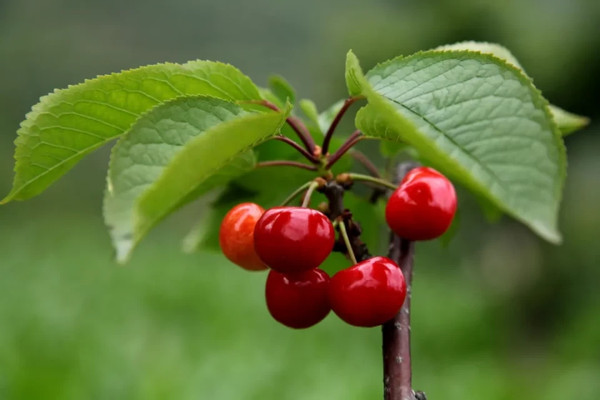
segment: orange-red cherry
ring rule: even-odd
[[[221,248],[225,256],[234,263],[247,270],[257,271],[266,269],[267,267],[258,256],[254,248],[254,230],[257,222],[264,213],[264,209],[255,203],[242,203],[232,208],[225,216],[220,227],[219,238]]]
[[[288,274],[296,273],[316,268],[323,262],[332,251],[335,238],[335,233],[331,222],[324,214],[316,210],[300,207],[275,207],[266,211],[257,223],[254,232],[254,243],[256,252],[262,261],[271,268],[281,273]]]
[[[328,292],[330,277],[322,270],[317,268],[295,274],[288,275],[271,270],[267,279],[265,293],[267,307],[270,313],[275,320],[286,326],[297,329],[307,328],[316,324],[325,318],[330,311]]]
[[[446,177],[434,169],[426,167],[419,167],[408,172],[388,201],[385,214],[387,223],[393,232],[403,238],[410,240],[427,240],[439,237],[448,229],[455,215],[457,202],[454,186]]]
[[[356,264],[352,267],[337,272],[331,279],[329,290],[329,296],[332,310],[344,321],[351,325],[363,327],[371,327],[383,324],[394,317],[402,307],[406,296],[406,284],[402,272],[396,263],[386,257],[374,257]]]

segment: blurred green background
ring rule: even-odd
[[[11,185],[13,142],[19,122],[41,95],[97,75],[161,61],[181,62],[198,58],[231,62],[262,85],[271,73],[282,74],[296,87],[300,97],[311,97],[321,109],[345,95],[343,73],[345,52],[352,47],[366,69],[393,56],[467,39],[499,42],[512,50],[550,102],[593,119],[587,130],[566,138],[569,162],[561,220],[564,244],[556,248],[543,242],[526,229],[506,218],[496,225],[487,224],[473,199],[461,191],[460,228],[447,248],[437,243],[419,243],[414,287],[413,344],[415,387],[426,391],[431,399],[561,399],[596,400],[600,398],[600,217],[600,113],[600,2],[594,0],[456,1],[320,1],[286,2],[273,0],[233,1],[0,0],[0,191],[7,193]],[[202,207],[190,207],[159,226],[137,250],[130,265],[121,268],[112,262],[112,250],[101,217],[101,200],[109,149],[95,153],[37,199],[0,207],[0,399],[381,399],[380,330],[350,328],[331,315],[315,328],[298,332],[279,326],[268,315],[263,299],[264,274],[247,274],[215,253],[181,254],[179,242]]]

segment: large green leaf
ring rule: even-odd
[[[435,166],[525,224],[550,242],[561,242],[557,226],[557,217],[566,168],[565,150],[560,134],[549,113],[547,103],[525,75],[515,67],[491,55],[465,51],[428,51],[404,58],[397,58],[376,67],[364,76],[354,55],[349,53],[347,63],[350,92],[364,94],[369,104],[360,110],[356,119],[357,125],[365,134],[410,144]]]
[[[233,103],[209,97],[189,97],[176,99],[155,108],[138,120],[128,133],[120,139],[113,149],[108,175],[104,206],[105,220],[109,228],[119,262],[126,262],[133,248],[154,225],[174,210],[201,194],[246,172],[254,166],[254,157],[251,148],[279,131],[289,111],[283,112],[250,113]]]
[[[475,51],[492,55],[501,59],[513,65],[518,68],[524,73],[526,73],[524,69],[513,54],[509,50],[502,46],[494,43],[469,41],[465,41],[449,45],[440,46],[433,50],[445,51],[446,50],[464,50]],[[589,124],[589,118],[577,115],[566,111],[556,106],[550,105],[549,109],[563,136],[565,136],[575,131],[583,128]]]
[[[15,176],[12,190],[1,202],[6,203],[12,200],[24,200],[40,193],[70,169],[87,154],[126,132],[141,115],[156,105],[176,97],[194,95],[207,95],[228,100],[247,100],[260,98],[258,90],[248,77],[230,65],[206,61],[192,61],[185,64],[159,64],[99,77],[52,93],[41,98],[21,124],[16,141],[15,163]]]

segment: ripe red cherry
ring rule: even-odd
[[[420,167],[412,170],[406,175],[388,201],[386,208],[386,220],[392,231],[402,238],[413,240],[427,240],[436,238],[443,234],[449,227],[453,219],[456,209],[456,194],[452,183],[444,176],[434,169],[424,167]]]
[[[257,222],[264,213],[264,209],[258,205],[253,203],[243,203],[234,207],[227,213],[222,222],[219,234],[219,240],[221,248],[224,254],[229,260],[245,269],[254,271],[268,268],[261,260],[256,253],[254,247],[254,229]]]
[[[276,271],[270,271],[267,280],[265,294],[268,310],[275,320],[291,328],[300,329],[312,326],[324,319],[330,311],[328,292],[330,277],[323,271],[318,268],[290,275],[282,274]]]
[[[402,307],[406,296],[406,285],[404,277],[398,265],[388,258],[382,257],[375,257],[363,261],[347,269],[337,272],[331,279],[329,291],[329,296],[332,310],[343,320],[349,324],[362,327],[371,327],[383,324],[394,317]]]
[[[316,268],[325,260],[332,250],[335,238],[334,228],[328,218],[322,213],[313,209],[298,207],[278,207],[267,210],[257,223],[254,232],[254,244],[256,252],[263,262],[271,268],[282,273],[296,273]]]

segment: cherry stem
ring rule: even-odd
[[[374,164],[365,154],[358,150],[352,149],[349,153],[350,157],[351,156],[362,164],[369,172],[373,177],[379,178],[381,177],[378,168]]]
[[[316,145],[308,129],[302,121],[298,118],[293,116],[286,117],[286,121],[299,137],[310,154],[314,154]],[[245,102],[248,103],[260,105],[268,108],[274,111],[280,112],[280,109],[276,105],[269,101],[264,99],[262,100],[250,100]]]
[[[256,164],[255,168],[267,167],[276,166],[287,166],[300,168],[312,171],[317,171],[317,167],[299,162],[286,160],[277,160],[273,161],[268,161],[260,162]]]
[[[316,181],[312,181],[309,185],[303,200],[301,207],[308,207],[310,203],[311,198],[314,191],[319,185],[320,184]]]
[[[361,130],[355,130],[348,138],[340,147],[329,159],[328,163],[327,163],[325,169],[329,169],[349,150],[357,143],[363,139]],[[324,151],[323,154],[327,154]]]
[[[281,205],[284,206],[288,205],[295,198],[310,187],[310,185],[315,181],[308,181],[299,187],[285,199]]]
[[[346,229],[345,223],[342,219],[338,225],[339,230],[347,249],[348,255],[354,266],[357,262],[351,243]]]
[[[331,139],[335,131],[335,130],[341,119],[351,105],[356,101],[362,98],[362,96],[349,97],[351,98],[346,99],[344,103],[336,115],[329,128],[325,135],[322,146],[322,150],[323,154],[327,154]]]
[[[312,163],[317,164],[319,163],[319,161],[315,156],[311,154],[306,150],[291,139],[285,136],[281,135],[272,136],[274,140],[278,140],[288,144],[296,150],[303,156]]]
[[[397,185],[394,184],[384,179],[362,174],[354,173],[348,173],[349,178],[355,181],[359,181],[372,183],[377,185],[383,187],[393,190],[397,189]]]

